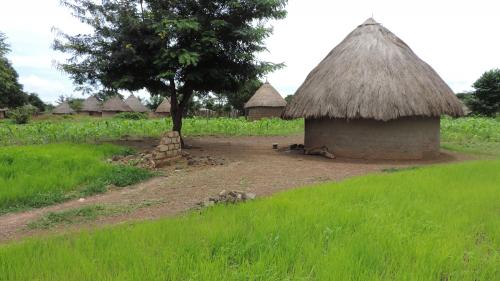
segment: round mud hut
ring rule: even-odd
[[[169,117],[171,114],[171,107],[170,100],[167,98],[165,98],[162,103],[158,106],[155,112],[155,115],[159,117]]]
[[[130,95],[125,101],[125,102],[134,112],[143,113],[149,112],[149,110],[138,98],[133,95]]]
[[[462,105],[449,87],[429,65],[423,61],[400,39],[385,27],[370,18],[351,33],[312,71],[298,90],[283,114],[285,118],[305,118],[305,150],[326,148],[338,157],[369,159],[415,159],[434,158],[440,155],[440,116],[446,114],[454,117],[463,116]]]
[[[247,112],[247,118],[252,121],[258,120],[265,118],[280,118],[287,103],[279,93],[270,83],[266,82],[261,86],[245,105],[244,107]]]
[[[55,115],[70,115],[75,113],[75,112],[70,106],[68,102],[64,102],[62,103],[53,109],[52,113]]]
[[[79,112],[79,114],[89,116],[101,117],[102,115],[102,110],[101,105],[95,96],[90,96],[90,97],[86,99],[83,103],[82,108]]]
[[[117,114],[125,112],[133,112],[132,108],[128,105],[118,96],[114,96],[106,101],[103,105],[102,108],[102,116],[105,117],[111,117]]]

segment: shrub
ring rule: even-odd
[[[11,111],[9,111],[9,118],[11,118],[15,124],[26,124],[30,122],[31,116],[37,113],[37,111],[36,107],[29,105],[24,105],[26,106],[19,107]]]
[[[116,115],[115,114],[115,118],[121,119],[138,120],[148,119],[148,117],[146,113],[134,112],[124,112]]]

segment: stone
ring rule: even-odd
[[[169,146],[167,145],[161,145],[157,147],[160,152],[165,152],[169,150]]]
[[[163,159],[167,156],[166,153],[162,152],[155,152],[153,156],[155,160]]]
[[[175,144],[169,144],[168,147],[169,152],[170,151],[175,149]]]

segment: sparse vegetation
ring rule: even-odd
[[[109,185],[120,187],[127,186],[148,178],[153,175],[150,172],[133,167],[107,164],[104,159],[113,155],[130,153],[130,149],[109,145],[94,145],[56,144],[58,145],[25,146],[0,148],[0,214],[11,211],[45,206],[80,196],[85,196],[106,191]]]
[[[414,169],[390,174],[367,176],[284,193],[271,198],[236,206],[218,206],[205,211],[173,219],[123,225],[115,227],[0,246],[0,271],[4,280],[285,280],[498,280],[500,276],[498,264],[500,256],[500,222],[498,218],[500,170],[500,161],[484,161]]]

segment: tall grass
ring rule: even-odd
[[[331,183],[283,193],[275,197],[237,206],[219,207],[173,219],[123,225],[102,230],[95,230],[44,239],[34,239],[0,247],[0,271],[4,280],[281,280],[500,280],[500,161],[490,162],[480,162],[423,168],[381,175],[375,175],[352,179],[338,184]]]
[[[443,147],[447,149],[473,153],[500,156],[500,119],[477,117],[470,117],[466,118],[453,119],[449,118],[443,118],[441,122],[441,135]]]
[[[172,122],[170,118],[164,119],[136,120],[110,119],[71,119],[38,121],[25,125],[15,125],[7,123],[0,124],[0,145],[17,145],[42,144],[64,142],[84,143],[102,140],[113,140],[122,138],[126,136],[141,137],[157,137],[172,128]],[[264,120],[253,122],[246,121],[245,119],[217,118],[210,119],[190,118],[183,121],[183,135],[188,136],[211,135],[233,136],[250,135],[285,135],[299,133],[303,130],[303,120],[284,121],[277,119]]]
[[[112,184],[119,186],[125,186],[144,179],[150,176],[148,172],[131,167],[113,165],[105,163],[105,158],[112,155],[129,153],[129,149],[110,145],[100,145],[52,144],[53,145],[8,147],[0,148],[0,214],[8,211],[33,207],[39,207],[59,202],[80,195],[87,195],[105,191],[107,185]]]

